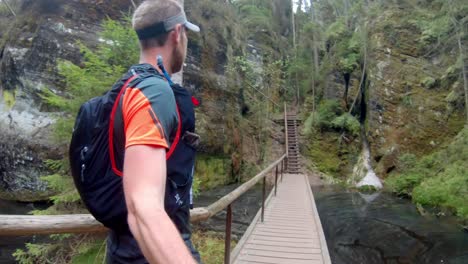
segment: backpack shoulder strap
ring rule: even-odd
[[[167,160],[171,157],[175,150],[180,140],[180,136],[182,128],[182,121],[180,113],[179,107],[176,103],[176,107],[178,118],[178,125],[176,135],[172,144],[166,156],[166,160]]]
[[[135,79],[139,78],[139,75],[134,75],[128,79],[122,87],[114,103],[111,114],[110,118],[109,129],[109,150],[110,158],[112,169],[115,174],[119,176],[123,176],[123,172],[118,169],[116,165],[114,149],[113,140],[114,132],[114,128],[115,114],[117,110],[119,102],[121,97],[124,92]],[[182,128],[182,121],[180,111],[178,106],[176,103],[176,109],[178,117],[178,124],[176,134],[173,142],[169,150],[166,155],[166,161],[170,158],[174,152],[179,142]],[[146,75],[141,77],[147,77]]]
[[[132,81],[136,79],[139,75],[132,75],[125,83],[122,87],[114,103],[110,117],[109,128],[109,141],[108,146],[109,144],[109,150],[110,158],[112,169],[115,174],[119,176],[123,176],[123,172],[119,170],[118,169],[116,165],[115,157],[113,140],[114,132],[114,128],[115,114],[117,110],[120,99],[123,93],[128,87]]]

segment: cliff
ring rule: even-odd
[[[0,41],[0,127],[1,131],[0,142],[0,194],[6,198],[20,200],[39,200],[51,195],[45,185],[39,178],[50,173],[44,164],[47,159],[62,159],[66,154],[66,142],[58,142],[54,139],[52,131],[58,118],[64,115],[45,103],[40,94],[47,89],[58,95],[68,96],[63,78],[58,73],[57,63],[64,59],[82,67],[83,55],[80,51],[79,43],[92,49],[106,40],[99,37],[102,21],[107,17],[118,20],[131,13],[131,1],[78,1],[52,0],[20,1],[16,18],[11,15],[2,18],[2,33]],[[244,112],[254,102],[249,99],[239,99],[239,84],[229,84],[227,70],[234,57],[249,54],[248,62],[260,69],[263,58],[262,51],[253,41],[248,48],[236,24],[237,18],[233,8],[220,2],[206,1],[185,1],[185,7],[188,17],[202,27],[201,34],[189,34],[189,49],[184,71],[184,86],[192,90],[203,104],[197,110],[197,131],[202,139],[201,154],[197,171],[207,178],[206,186],[225,183],[251,176],[265,160],[270,160],[280,155],[276,151],[267,151],[271,145],[278,145],[282,138],[280,128],[267,120],[268,131],[261,140],[258,135],[260,124],[256,123],[257,114]],[[210,179],[216,175],[218,179]]]

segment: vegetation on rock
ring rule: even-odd
[[[386,183],[391,190],[401,195],[411,196],[414,202],[425,206],[434,207],[442,207],[450,210],[464,219],[468,219],[468,204],[467,200],[468,194],[468,127],[465,127],[455,138],[449,145],[440,150],[428,155],[418,158],[414,154],[407,153],[401,156],[398,163],[398,168],[400,172],[394,174],[386,180]]]

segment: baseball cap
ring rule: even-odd
[[[200,32],[200,27],[192,23],[187,20],[186,15],[184,11],[182,12],[174,16],[168,18],[164,20],[143,28],[136,31],[139,39],[143,40],[156,37],[159,35],[164,34],[173,30],[177,24],[182,24],[188,29],[195,32]]]

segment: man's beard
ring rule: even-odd
[[[182,70],[183,62],[184,64],[184,59],[183,52],[177,47],[175,47],[173,51],[172,62],[171,69],[172,67],[172,73],[176,73]]]

